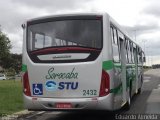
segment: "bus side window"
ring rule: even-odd
[[[137,44],[133,43],[133,54],[134,58],[133,56],[134,62],[135,63],[137,63],[137,59],[135,58],[137,58],[136,45]]]
[[[118,40],[117,31],[114,27],[113,31],[114,33],[114,41],[117,46],[118,44]]]
[[[128,42],[127,38],[125,38],[125,42],[126,54],[126,62],[129,63],[128,56],[128,49],[127,51],[128,47]]]
[[[132,63],[131,55],[130,48],[130,41],[128,39],[128,50],[127,48],[128,56],[128,62],[131,63]]]
[[[142,62],[142,57],[141,52],[139,47],[137,47],[138,60],[138,64],[141,64]]]
[[[133,42],[130,41],[130,46],[131,58],[131,62],[134,63],[134,59],[133,48]]]
[[[142,51],[139,52],[140,57],[139,60],[141,65],[143,63],[142,52]]]
[[[111,33],[112,44],[115,43],[114,39],[113,28],[114,27],[110,27]]]
[[[137,63],[139,63],[139,51],[138,47],[136,47],[137,53]]]
[[[113,57],[114,62],[119,63],[120,61],[119,49],[118,42],[117,30],[116,29],[111,27],[111,31],[113,31],[111,33],[112,43]]]
[[[123,42],[124,38],[124,34],[118,30],[117,29],[118,35],[118,39],[119,37],[118,42],[119,49],[120,53],[119,51],[120,55],[120,60],[121,58],[121,48],[120,41],[122,40]]]
[[[133,63],[135,63],[135,59],[134,48],[134,43],[132,43],[132,59]]]

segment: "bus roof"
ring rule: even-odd
[[[74,16],[86,16],[89,15],[87,16],[92,15],[102,15],[106,14],[109,15],[107,13],[101,12],[87,12],[89,13],[83,12],[85,13],[81,12],[82,13],[76,12],[71,12],[73,13],[69,13],[57,14],[51,15],[40,17],[27,20],[28,22],[36,20],[38,20],[43,19],[41,20],[54,17],[61,17]]]

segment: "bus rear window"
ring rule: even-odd
[[[42,49],[49,47],[70,47],[70,46],[93,48],[97,49],[101,49],[102,47],[102,21],[99,19],[92,20],[88,20],[84,19],[86,20],[60,20],[42,23],[38,23],[34,24],[28,26],[27,36],[28,40],[28,47],[27,45],[28,51],[32,51]]]

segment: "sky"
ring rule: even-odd
[[[0,0],[0,20],[1,30],[8,36],[11,41],[12,46],[11,53],[22,53],[22,48],[23,32],[21,26],[22,23],[29,19],[38,17],[42,16],[58,14],[62,13],[79,12],[92,12],[101,11],[106,12],[120,24],[129,34],[134,41],[139,44],[146,53],[147,65],[156,64],[160,64],[160,8],[160,0]]]

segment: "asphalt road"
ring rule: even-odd
[[[85,111],[77,112],[42,112],[44,111],[38,112],[33,112],[32,114],[19,118],[19,120],[98,120],[102,119],[107,120],[122,119],[116,116],[122,115],[124,118],[123,114],[124,115],[130,115],[130,120],[131,119],[135,119],[133,118],[136,117],[136,119],[141,119],[137,117],[141,114],[144,120],[148,118],[148,120],[154,119],[155,120],[160,120],[160,115],[156,115],[159,114],[160,114],[160,69],[154,69],[146,72],[144,76],[144,82],[142,90],[142,93],[139,95],[135,95],[132,99],[132,103],[131,107],[129,111],[121,110],[113,112],[95,111],[89,112]],[[148,117],[147,116],[152,115],[151,118]],[[136,115],[137,116],[131,116],[132,115]]]

